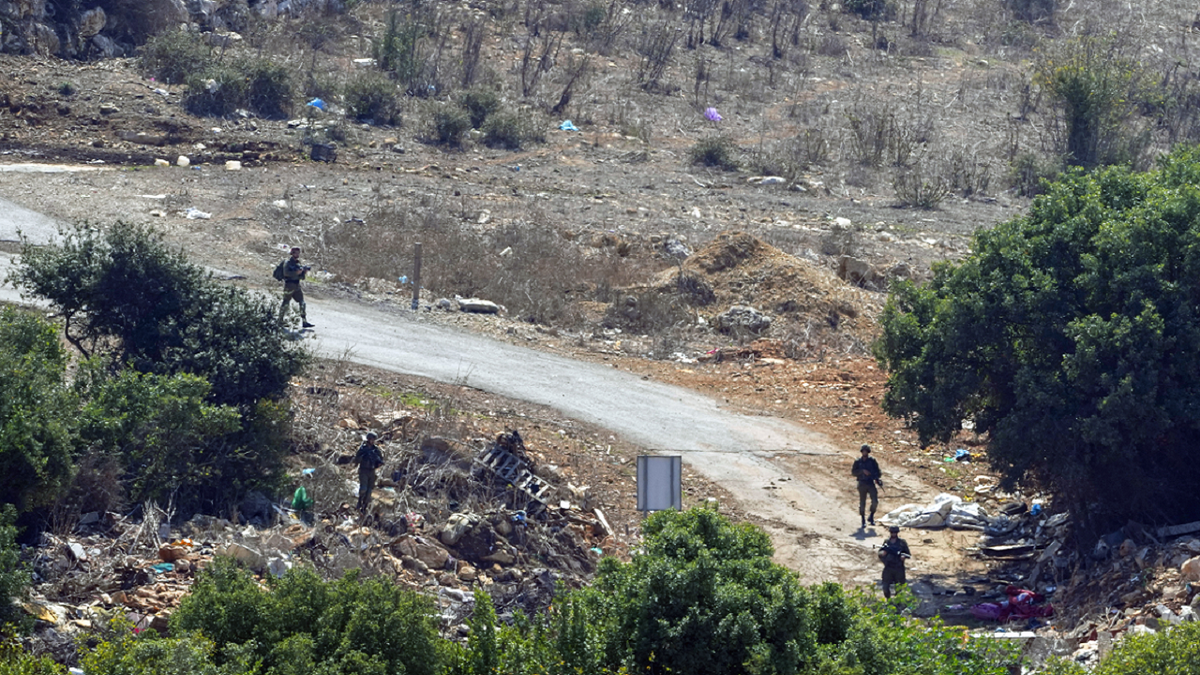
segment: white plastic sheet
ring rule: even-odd
[[[959,497],[942,492],[928,505],[906,504],[886,514],[880,521],[885,524],[916,528],[927,528],[950,527],[956,529],[982,529],[987,523],[987,516],[977,503],[965,502]]]

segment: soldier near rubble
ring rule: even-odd
[[[365,513],[369,506],[376,479],[376,472],[384,462],[381,450],[376,444],[377,434],[370,431],[361,445],[352,461],[358,465],[359,488],[357,508],[360,513]]]
[[[893,585],[906,584],[905,560],[911,557],[909,546],[905,540],[899,537],[900,527],[892,525],[889,529],[890,536],[878,550],[878,555],[884,566],[882,575],[881,584],[885,597],[890,599]]]
[[[861,527],[865,527],[869,521],[871,525],[875,524],[874,516],[878,505],[878,496],[877,487],[882,487],[881,470],[876,460],[870,456],[871,450],[869,445],[863,444],[860,449],[861,455],[852,465],[852,475],[856,476],[859,499],[859,510],[861,522]],[[870,509],[868,518],[865,508],[868,495],[870,499]]]

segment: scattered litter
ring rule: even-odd
[[[183,213],[187,219],[211,219],[211,214],[192,207],[190,207]]]
[[[326,103],[320,98],[314,98],[305,105],[308,107],[312,107],[322,111],[326,111],[327,107]]]
[[[565,120],[559,125],[559,129],[565,131],[579,131],[579,129],[575,126],[571,120]]]

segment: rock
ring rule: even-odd
[[[452,547],[456,546],[466,532],[470,530],[473,525],[470,517],[465,514],[455,513],[450,515],[439,534],[439,538],[444,545]]]
[[[837,272],[838,277],[851,284],[860,285],[870,285],[874,283],[878,274],[868,262],[848,255],[844,255],[839,258]]]
[[[324,144],[314,143],[311,148],[310,156],[313,161],[330,162],[335,162],[337,158],[337,149],[335,145],[331,144]]]
[[[447,298],[439,298],[435,304],[439,309],[446,310],[451,310],[453,305],[451,300]]]
[[[1189,559],[1180,566],[1180,573],[1183,580],[1191,582],[1200,582],[1200,556]],[[1199,593],[1197,597],[1200,597]]]
[[[1125,539],[1120,545],[1117,550],[1120,557],[1127,557],[1136,551],[1136,543],[1131,539]]]
[[[80,15],[79,20],[78,34],[83,38],[90,38],[98,34],[105,27],[107,20],[106,14],[102,7],[95,7],[84,12]]]
[[[190,166],[190,159],[185,155],[181,155],[177,157],[176,164],[177,166],[186,168]]]
[[[231,557],[241,562],[252,569],[258,570],[263,568],[266,562],[262,554],[258,551],[238,543],[229,543],[216,549],[216,554],[222,556]]]
[[[740,332],[747,332],[755,334],[762,334],[770,328],[771,319],[754,308],[742,305],[736,305],[716,317],[715,324],[718,330],[723,333]]]
[[[115,114],[120,112],[119,108],[113,104],[110,103],[100,104],[99,110],[100,114],[105,115],[110,115]]]
[[[188,553],[188,549],[183,546],[178,546],[164,545],[159,548],[158,553],[159,559],[165,562],[173,562],[185,558]]]
[[[240,171],[242,168],[242,163],[237,160],[227,160],[225,163],[225,170],[230,171]]]
[[[277,578],[284,576],[286,573],[292,566],[292,562],[279,558],[274,558],[267,562],[267,568],[271,575]]]
[[[189,560],[185,559],[179,559],[174,562],[174,570],[176,574],[182,575],[186,575],[190,574],[192,570],[192,566]]]
[[[488,555],[482,557],[481,560],[503,565],[510,565],[515,563],[516,559],[514,555],[507,550],[502,548]]]
[[[460,311],[474,313],[497,314],[500,312],[500,306],[494,302],[477,298],[457,298]]]
[[[259,491],[249,491],[239,506],[239,514],[245,522],[256,525],[266,525],[273,520],[272,501]]]
[[[474,567],[464,561],[460,561],[457,572],[457,575],[460,580],[470,583],[476,581],[478,577],[478,573]]]
[[[459,580],[457,576],[449,572],[443,572],[437,576],[438,585],[449,587],[454,586]]]
[[[402,557],[409,556],[423,563],[427,568],[438,569],[444,569],[450,555],[447,550],[419,536],[408,536],[393,545],[393,552],[398,554]]]
[[[166,159],[156,158],[154,162],[155,166],[162,167],[167,167],[171,165]]]

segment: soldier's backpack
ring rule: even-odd
[[[279,263],[273,272],[273,278],[278,281],[283,281],[285,277],[286,260]]]

